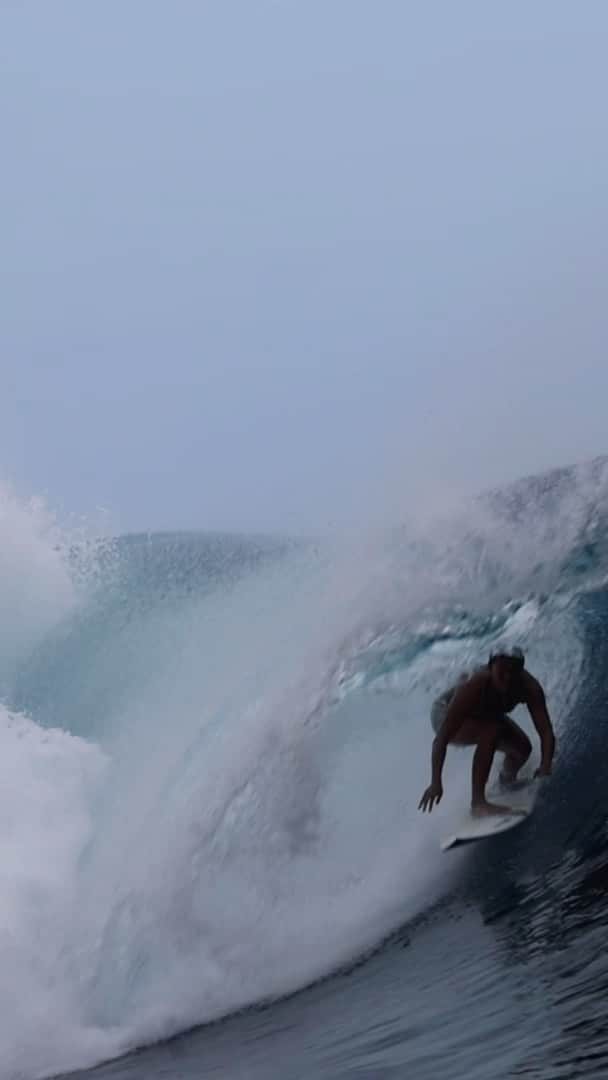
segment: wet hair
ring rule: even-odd
[[[494,660],[500,659],[507,660],[516,671],[523,671],[525,664],[525,657],[522,649],[517,646],[512,646],[498,649],[490,654],[488,665],[490,667]]]

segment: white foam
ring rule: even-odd
[[[17,659],[43,637],[72,606],[75,600],[75,590],[64,556],[64,538],[54,518],[41,500],[20,501],[6,488],[0,487],[0,595],[2,599],[2,610],[0,620],[0,679],[8,675]]]
[[[99,749],[62,731],[41,729],[29,719],[0,707],[0,962],[0,1076],[29,1076],[50,1069],[55,1062],[68,1060],[75,1046],[90,1041],[81,1028],[76,986],[67,979],[67,960],[72,944],[70,934],[78,892],[79,859],[92,830],[91,803],[103,773],[104,759]],[[94,1032],[97,1056],[106,1036]]]

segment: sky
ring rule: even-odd
[[[104,507],[120,530],[187,528],[299,532],[364,519],[368,505],[399,513],[428,492],[471,491],[607,451],[608,226],[608,4],[554,0],[410,0],[0,0],[0,477],[25,497],[41,495],[64,513],[92,515]]]

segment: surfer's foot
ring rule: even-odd
[[[529,784],[529,778],[523,777],[519,777],[517,774],[513,775],[509,775],[501,772],[498,777],[498,788],[503,792],[515,792],[527,787]]]
[[[498,776],[498,785],[502,788],[507,790],[516,788],[522,786],[523,782],[520,778],[519,780],[517,773],[509,773],[502,770],[501,771]]]
[[[517,813],[511,808],[507,806],[492,803],[485,800],[471,804],[471,813],[476,817],[482,817],[494,815],[503,815]]]
[[[512,772],[508,772],[502,768],[498,776],[498,781],[500,785],[507,787],[517,782],[517,774]]]

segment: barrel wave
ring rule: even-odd
[[[597,764],[603,753],[608,713],[605,676],[608,635],[608,462],[603,459],[533,478],[424,517],[410,509],[399,524],[341,539],[303,541],[202,534],[161,534],[93,539],[61,527],[41,504],[2,493],[0,656],[0,924],[0,1076],[30,1078],[85,1067],[262,1002],[281,999],[360,960],[463,890],[476,898],[489,918],[513,902],[501,852],[440,854],[438,842],[448,818],[467,798],[470,760],[466,752],[449,754],[444,802],[429,818],[416,811],[429,772],[431,699],[460,671],[482,661],[499,642],[518,642],[545,688],[558,739],[557,767],[533,820],[507,850],[517,853],[519,889],[530,875],[548,874],[558,890],[582,859],[600,859],[605,848],[606,785]]]

